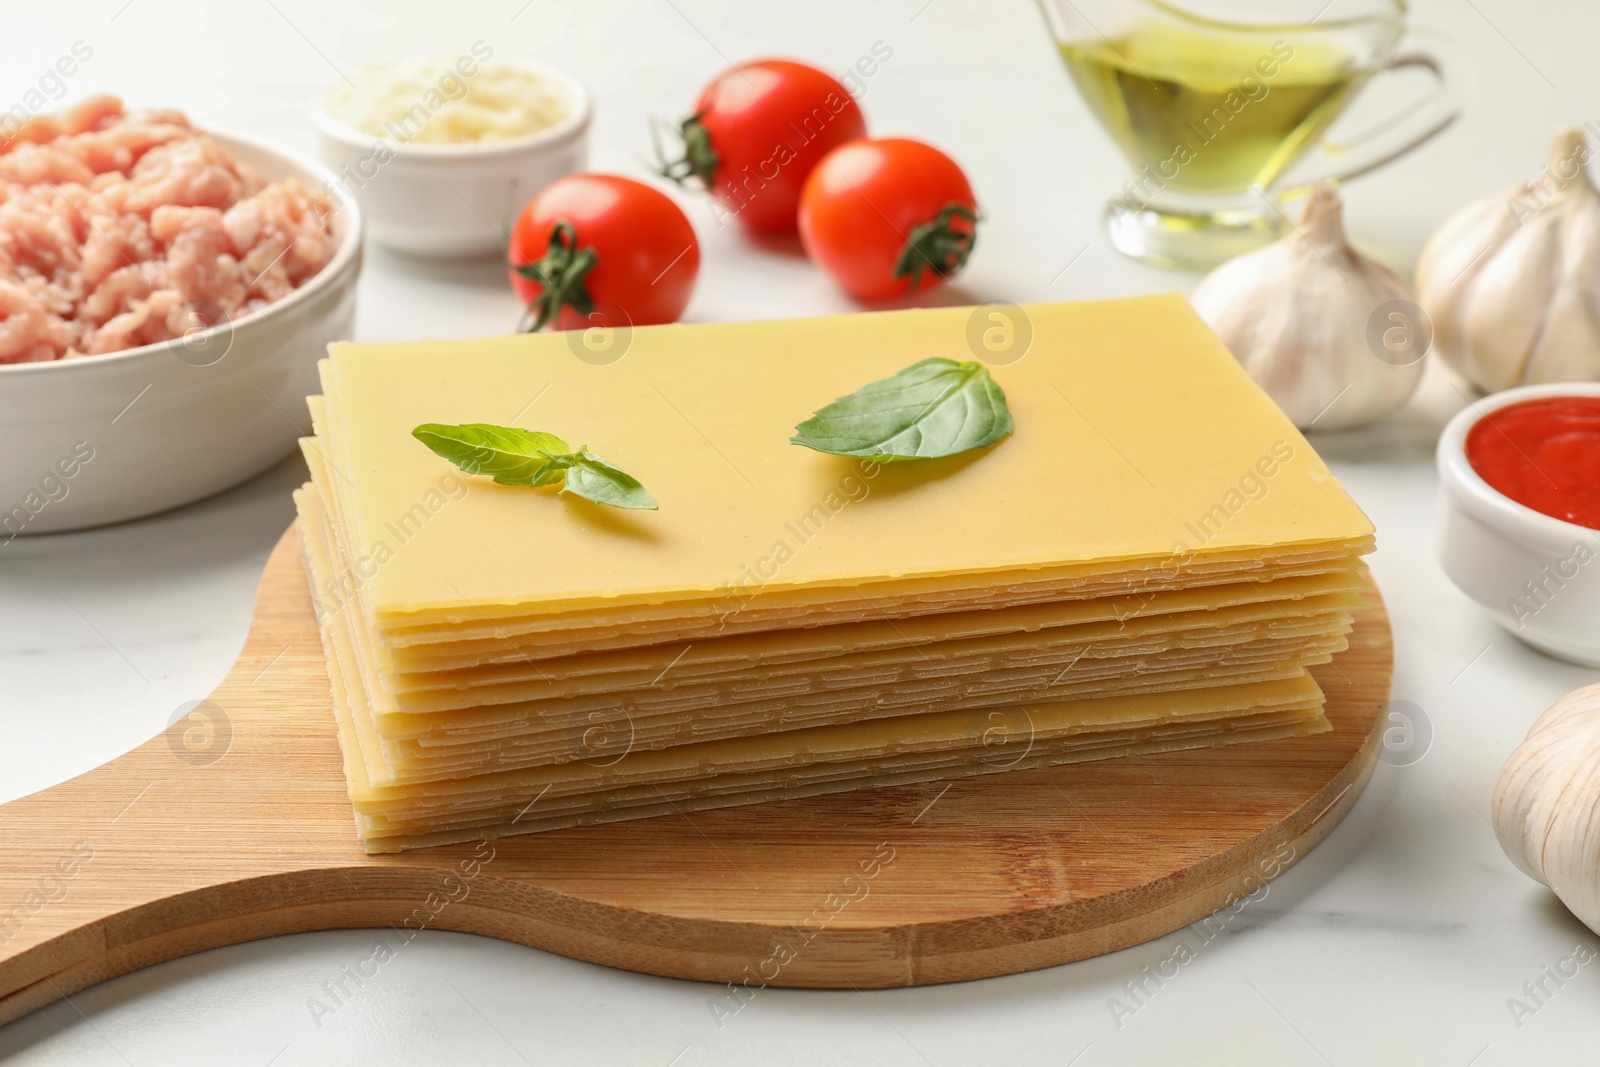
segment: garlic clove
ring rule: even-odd
[[[1507,238],[1497,255],[1490,255],[1477,274],[1470,303],[1463,309],[1464,328],[1459,356],[1463,373],[1490,393],[1507,388],[1519,381],[1546,317],[1547,295],[1556,281],[1556,247],[1547,234],[1555,220],[1553,216],[1533,221]]]
[[[1600,380],[1600,199],[1586,197],[1575,204],[1562,249],[1562,259],[1547,321],[1523,374],[1532,381],[1567,381]]]
[[[1362,425],[1403,404],[1421,379],[1421,361],[1399,367],[1378,357],[1368,344],[1368,327],[1374,312],[1386,302],[1412,299],[1408,285],[1397,273],[1354,250],[1344,235],[1340,194],[1330,187],[1318,187],[1308,197],[1298,233],[1225,263],[1204,279],[1190,301],[1247,371],[1299,427],[1333,430]]]
[[[1540,381],[1579,381],[1600,379],[1600,331],[1591,302],[1600,279],[1590,281],[1587,293],[1577,285],[1562,284],[1549,307],[1544,328],[1523,372],[1526,379]]]
[[[1517,229],[1515,219],[1507,210],[1503,199],[1485,198],[1466,205],[1444,221],[1425,244],[1416,267],[1418,297],[1425,302],[1449,300],[1452,293],[1447,283],[1464,277],[1470,268]],[[1439,330],[1448,326],[1448,320],[1434,323],[1437,338]]]

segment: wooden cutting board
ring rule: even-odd
[[[1051,966],[1144,942],[1195,921],[1258,888],[1314,847],[1351,808],[1374,767],[1392,670],[1391,630],[1380,602],[1360,617],[1349,649],[1316,673],[1327,694],[1332,733],[1211,750],[1121,759],[545,833],[481,844],[369,857],[359,847],[345,790],[326,676],[293,526],[268,560],[246,646],[225,680],[188,718],[129,753],[71,781],[0,807],[0,1023],[136,968],[218,946],[280,934],[343,927],[458,930],[493,936],[614,967],[741,986],[884,987],[948,982]],[[726,1010],[736,1011],[750,993],[725,990]]]

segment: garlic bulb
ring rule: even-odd
[[[1600,802],[1600,685],[1590,685],[1559,700],[1538,719],[1503,768],[1493,799],[1493,821],[1503,849],[1515,865],[1533,878],[1549,886],[1575,916],[1600,934]]]
[[[1317,187],[1308,198],[1298,232],[1222,264],[1203,280],[1190,301],[1248,372],[1300,429],[1334,430],[1365,424],[1403,405],[1420,381],[1427,344],[1425,326],[1420,334],[1409,288],[1397,273],[1352,249],[1344,235],[1341,197],[1331,187]]]
[[[1544,178],[1470,203],[1444,222],[1425,245],[1416,272],[1419,301],[1433,322],[1434,343],[1441,357],[1487,393],[1523,384],[1600,379],[1600,199],[1589,179],[1587,164],[1591,154],[1582,129],[1567,129],[1555,135]]]

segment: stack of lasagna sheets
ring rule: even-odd
[[[652,327],[611,339],[623,356],[605,362],[566,335],[331,348],[305,449],[313,479],[295,496],[358,830],[371,852],[1059,763],[1277,738],[1328,730],[1321,691],[1306,670],[1340,651],[1362,598],[1372,527],[1305,442],[1177,296],[1011,309],[1032,332],[1024,355],[990,368],[1012,408],[1016,433],[986,450],[945,459],[887,463],[820,454],[787,443],[793,426],[828,401],[931,355],[972,359],[981,309],[918,310],[780,322]],[[637,476],[661,503],[659,512],[612,511],[549,488],[506,487],[460,473],[410,436],[420,422],[507,424],[557,433]]]

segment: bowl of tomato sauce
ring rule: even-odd
[[[1600,383],[1559,383],[1510,389],[1470,405],[1451,420],[1441,437],[1436,455],[1442,486],[1437,546],[1443,568],[1452,581],[1519,639],[1553,656],[1590,666],[1600,666]]]

